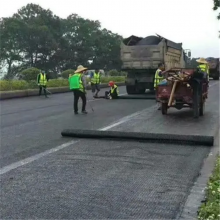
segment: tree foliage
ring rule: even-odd
[[[75,71],[73,69],[69,69],[64,71],[61,73],[61,75],[64,79],[68,79],[69,77],[69,75],[73,75]]]
[[[213,0],[214,3],[213,10],[218,10],[220,7],[220,1],[218,0]],[[220,18],[220,12],[217,17],[219,20]]]
[[[108,70],[114,68],[120,68],[120,46],[121,36],[106,29],[102,29],[100,22],[82,18],[76,14],[72,14],[67,17],[68,18],[62,19],[55,15],[51,10],[47,10],[35,4],[27,4],[26,6],[21,8],[11,17],[1,18],[0,23],[0,40],[1,50],[0,63],[5,65],[7,72],[7,77],[12,78],[15,74],[13,70],[19,67],[26,68],[35,67],[33,68],[44,69],[53,79],[60,73],[67,69],[74,69],[81,64],[93,69],[95,68]]]
[[[27,69],[22,71],[21,74],[20,73],[22,79],[26,81],[35,80],[37,80],[37,77],[40,72],[40,70],[36,68],[32,67],[34,68],[29,68]]]

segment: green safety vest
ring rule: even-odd
[[[95,84],[99,84],[100,82],[100,73],[94,73],[94,74],[91,80],[91,83]]]
[[[205,73],[209,74],[209,66],[206,64],[201,64],[197,67],[201,69],[201,71],[205,72]]]
[[[69,82],[70,90],[75,90],[77,89],[83,92],[84,92],[84,88],[83,83],[81,78],[82,78],[81,74],[77,73],[75,73],[75,74],[69,77]]]
[[[40,73],[40,77],[39,84],[42,86],[46,86],[47,83],[46,74],[44,74]]]
[[[119,93],[118,86],[117,85],[113,85],[115,86],[111,87],[111,92],[110,90],[111,94],[114,92],[115,88],[116,90],[117,96]]]
[[[202,71],[206,73],[207,73],[207,77],[209,82],[209,65],[207,64],[201,64],[196,68],[198,68]]]
[[[162,70],[158,69],[157,70],[155,74],[154,84],[154,88],[156,88],[158,85],[164,78],[163,76],[161,77],[159,76],[159,72]]]

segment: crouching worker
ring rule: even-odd
[[[106,91],[105,94],[105,98],[108,99],[117,99],[119,94],[118,86],[112,81],[110,81],[109,84],[110,88],[111,87],[110,91]]]

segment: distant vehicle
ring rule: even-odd
[[[220,74],[219,63],[220,65],[220,59],[218,58],[217,58],[210,57],[206,58],[207,63],[208,61],[209,67],[210,77],[214,79],[215,80],[219,80]]]
[[[126,88],[128,94],[140,94],[144,93],[146,89],[154,90],[154,76],[159,64],[164,62],[166,69],[175,67],[180,68],[185,68],[187,60],[187,57],[182,47],[182,43],[175,43],[159,35],[155,36],[149,36],[145,38],[138,37],[133,35],[128,38],[124,39],[121,45],[121,49],[122,71],[128,72],[126,79]],[[190,51],[188,54],[189,58],[191,55]]]

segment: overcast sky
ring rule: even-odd
[[[191,49],[193,57],[207,57],[211,56],[216,57],[220,57],[220,42],[218,36],[218,31],[220,27],[219,21],[216,19],[217,13],[212,10],[213,4],[213,0],[135,0],[137,1],[127,0],[52,0],[0,0],[0,17],[5,17],[10,16],[23,6],[29,3],[35,3],[46,9],[50,9],[57,15],[63,18],[73,13],[75,13],[85,18],[87,18],[100,21],[103,27],[108,29],[125,37],[132,35],[143,37],[150,35],[154,35],[156,33],[178,43],[182,42],[184,49]]]

